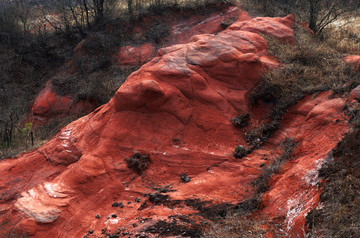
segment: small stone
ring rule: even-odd
[[[119,204],[120,209],[121,208],[125,207],[124,206],[121,201]]]
[[[184,182],[187,176],[186,173],[183,173],[180,177],[183,182]]]
[[[114,218],[116,218],[118,216],[115,214],[110,215]]]
[[[94,217],[99,218],[100,218],[100,214],[99,216],[98,214]]]
[[[92,230],[89,230],[89,233],[92,234],[94,233],[94,230],[90,229]]]
[[[261,163],[259,167],[264,167],[265,165],[265,163],[262,163],[262,165]]]
[[[182,181],[182,182],[186,183],[190,182],[191,178],[192,177],[189,177],[185,174],[187,173],[183,173],[180,177]]]
[[[115,202],[112,204],[112,207],[118,207],[119,205],[119,203]]]

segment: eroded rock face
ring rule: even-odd
[[[109,102],[88,115],[69,124],[53,139],[36,151],[21,155],[17,158],[0,161],[0,174],[0,211],[6,219],[23,218],[16,226],[34,237],[83,237],[90,229],[94,231],[93,235],[100,236],[103,228],[113,231],[121,227],[136,234],[147,229],[159,220],[167,220],[171,216],[197,214],[197,209],[184,200],[217,203],[236,203],[250,199],[254,194],[252,183],[282,152],[275,148],[287,138],[295,139],[298,143],[290,161],[286,162],[281,172],[270,181],[270,188],[263,196],[261,211],[268,218],[285,222],[283,229],[290,236],[303,236],[304,214],[316,205],[320,191],[317,185],[317,170],[328,153],[341,138],[348,128],[340,109],[346,102],[342,99],[329,99],[329,94],[323,93],[314,98],[309,96],[290,109],[283,121],[283,125],[270,141],[262,148],[241,159],[235,159],[233,152],[237,145],[245,145],[241,130],[234,127],[230,121],[232,117],[253,110],[248,101],[248,95],[261,78],[265,66],[274,67],[274,60],[266,56],[266,42],[259,32],[288,41],[294,39],[292,15],[284,18],[258,18],[247,20],[243,18],[218,35],[206,34],[192,37],[189,43],[176,45],[160,49],[156,57],[131,75]],[[136,170],[130,168],[126,160],[135,153],[143,153],[149,156],[148,163]],[[166,191],[168,196],[153,195],[161,189]],[[124,207],[112,206],[114,202],[121,202]],[[186,183],[180,179],[186,173]]]
[[[133,65],[138,66],[136,65],[141,65],[149,61],[155,54],[155,50],[156,50],[154,45],[150,43],[146,43],[138,47],[131,46],[127,46],[121,47],[119,51],[118,52],[117,63],[121,65]]]
[[[360,70],[360,55],[347,55],[349,56],[345,56],[344,58],[346,62],[351,64],[353,65],[355,70]]]
[[[64,96],[60,96],[53,92],[51,88],[50,82],[48,82],[45,88],[40,92],[38,96],[35,100],[32,107],[32,114],[35,116],[42,117],[40,116],[45,117],[58,113],[62,113],[67,112],[70,108],[73,102],[73,100],[69,97]]]
[[[95,108],[93,103],[88,102],[83,100],[81,101],[75,102],[73,98],[69,96],[61,96],[54,92],[51,85],[51,81],[48,81],[45,87],[39,94],[36,98],[31,108],[31,112],[30,112],[28,120],[33,122],[35,126],[44,124],[51,118],[56,115],[63,114],[68,113],[66,112],[71,112],[75,114],[82,114],[91,111]]]

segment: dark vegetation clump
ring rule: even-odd
[[[151,24],[145,36],[146,36],[147,40],[154,42],[158,44],[162,43],[162,41],[168,37],[170,33],[170,27],[166,21],[157,20],[157,21]]]
[[[150,155],[137,152],[137,153],[126,159],[125,160],[126,163],[128,168],[133,169],[136,173],[140,174],[145,170],[147,169],[151,161],[150,159]]]
[[[245,146],[239,145],[237,146],[236,147],[234,153],[235,158],[240,159],[248,155],[249,154],[249,150],[244,147]]]
[[[244,113],[246,114],[241,114],[237,116],[232,118],[231,121],[232,124],[236,127],[242,128],[247,126],[249,122],[250,118],[250,114],[248,113]]]
[[[148,227],[145,231],[153,234],[157,234],[164,237],[171,236],[177,236],[188,237],[197,238],[201,237],[202,232],[201,231],[202,229],[200,225],[195,225],[189,226],[178,221],[174,220],[175,221],[168,223],[170,222],[160,221],[155,224],[155,225]]]
[[[149,201],[154,204],[156,205],[165,204],[169,203],[170,200],[169,195],[164,195],[160,193],[150,193],[149,195],[148,193],[149,199]]]

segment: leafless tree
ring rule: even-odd
[[[321,34],[322,32],[327,26],[346,14],[350,14],[357,10],[359,6],[359,0],[350,0],[346,1],[340,0],[308,0],[309,10],[309,28],[313,30],[317,34]]]

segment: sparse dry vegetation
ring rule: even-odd
[[[329,157],[327,162],[321,169],[319,174],[322,179],[325,179],[324,190],[320,198],[321,205],[319,209],[311,211],[306,218],[309,229],[310,227],[309,237],[339,237],[343,238],[360,236],[360,175],[360,162],[358,158],[360,151],[359,139],[360,131],[357,124],[356,129],[348,134],[337,146]]]
[[[210,230],[204,233],[203,237],[214,238],[258,238],[263,237],[267,231],[267,220],[260,218],[254,218],[250,216],[245,216],[237,214],[233,212],[229,212],[226,218],[221,221],[213,226]]]
[[[254,90],[251,96],[251,101],[255,104],[260,100],[272,105],[273,107],[269,116],[259,128],[254,128],[246,133],[246,141],[251,145],[262,145],[267,139],[272,137],[273,133],[281,126],[281,121],[285,112],[300,99],[307,95],[315,94],[322,91],[331,90],[336,94],[345,95],[360,83],[360,78],[358,72],[353,71],[353,66],[346,64],[343,58],[345,56],[340,53],[327,42],[313,36],[308,32],[301,25],[297,25],[295,29],[296,33],[296,44],[283,44],[274,39],[265,36],[268,42],[269,54],[274,56],[282,63],[281,67],[265,72],[263,79],[260,83]]]
[[[24,233],[20,232],[15,229],[16,226],[19,221],[14,221],[2,220],[0,223],[0,238],[27,238],[28,236]]]

